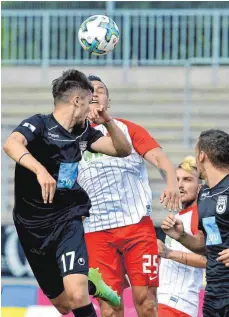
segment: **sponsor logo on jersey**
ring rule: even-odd
[[[38,255],[45,255],[45,252],[38,249],[32,248],[31,250],[30,248],[30,252]]]
[[[55,134],[48,132],[48,135],[52,137],[53,138],[59,138],[59,135],[57,134]]]
[[[83,258],[79,258],[78,261],[79,265],[82,265],[80,266],[85,265],[85,260]]]
[[[87,151],[86,150],[83,154],[83,158],[86,163],[89,163],[94,161],[99,160],[103,158],[107,157],[107,156],[101,153],[94,153]]]
[[[207,246],[218,245],[222,243],[221,235],[217,224],[215,216],[211,217],[207,217],[202,219],[203,226],[205,230],[207,235],[206,244]]]
[[[227,195],[219,195],[218,198],[216,207],[216,211],[218,214],[222,214],[226,211],[227,203]]]
[[[34,132],[36,129],[37,128],[30,123],[26,122],[23,124],[23,126],[28,128],[28,129],[32,131],[30,132]]]
[[[60,165],[57,183],[57,188],[66,188],[71,189],[74,185],[76,181],[78,174],[78,162],[74,162],[76,163],[61,163]]]
[[[87,146],[87,141],[83,141],[79,142],[79,147],[81,152],[84,152],[86,150]]]

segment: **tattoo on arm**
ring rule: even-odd
[[[167,174],[166,170],[160,168],[158,169],[162,177],[166,182],[167,179]]]
[[[163,247],[163,251],[164,255],[163,257],[166,259],[170,258],[169,257],[169,254],[173,251],[164,245]]]

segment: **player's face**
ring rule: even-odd
[[[194,171],[190,173],[186,171],[179,167],[176,171],[177,178],[180,192],[181,200],[183,206],[188,205],[196,200],[199,191],[200,185],[199,186],[198,176],[197,172],[194,172]]]
[[[92,93],[89,91],[81,90],[78,92],[77,99],[75,99],[75,105],[73,119],[79,124],[84,123],[85,119],[86,119],[88,114],[90,110],[89,105],[92,99]]]
[[[107,95],[107,91],[105,85],[99,81],[92,81],[92,84],[94,88],[94,91],[92,100],[92,104],[94,105],[98,105],[98,106],[102,105],[107,109],[109,105],[109,99]]]

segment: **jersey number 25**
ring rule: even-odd
[[[144,259],[148,260],[142,264],[143,268],[143,273],[147,273],[152,274],[150,273],[157,274],[158,272],[158,264],[157,259],[158,261],[158,255],[143,255],[143,259]],[[152,269],[152,265],[155,269],[152,273],[151,267]]]

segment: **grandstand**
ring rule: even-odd
[[[217,86],[214,85],[210,67],[200,68],[192,67],[192,81],[187,92],[185,72],[178,67],[172,67],[172,74],[168,75],[171,69],[152,67],[145,70],[129,69],[128,74],[129,78],[136,78],[129,81],[123,78],[123,70],[114,69],[114,77],[120,79],[115,81],[109,78],[107,70],[84,67],[83,71],[88,74],[92,72],[101,76],[109,88],[112,101],[111,114],[115,117],[125,118],[144,126],[158,141],[174,163],[178,164],[185,155],[193,154],[195,143],[202,129],[219,128],[229,132],[228,124],[229,112],[228,108],[229,92],[227,87],[228,83],[227,71],[229,67],[223,66],[217,71],[220,80]],[[50,113],[54,107],[51,92],[51,81],[45,86],[41,86],[39,82],[40,71],[35,68],[32,76],[37,79],[31,79],[31,70],[20,70],[18,77],[12,79],[14,70],[2,70],[6,82],[11,80],[11,84],[4,85],[2,89],[2,139],[24,118],[36,113]],[[157,194],[163,189],[164,183],[159,173],[154,168],[149,168],[150,183],[155,195],[153,202],[154,206],[153,218],[158,226],[165,213],[160,207]],[[6,157],[2,159],[8,166],[8,174],[3,173],[8,179],[4,184],[8,183],[7,193],[4,197],[8,197],[5,207],[8,211],[12,210],[13,202],[13,176],[14,162]],[[56,68],[54,72],[51,68],[48,74],[48,78],[55,78],[56,74],[61,72],[64,68]],[[190,108],[189,120],[187,122],[186,102]],[[165,76],[170,76],[170,82],[164,80]],[[6,215],[6,222],[11,221]],[[189,127],[183,125],[191,123]],[[23,72],[23,77],[19,74]],[[187,127],[191,131],[186,131]]]

